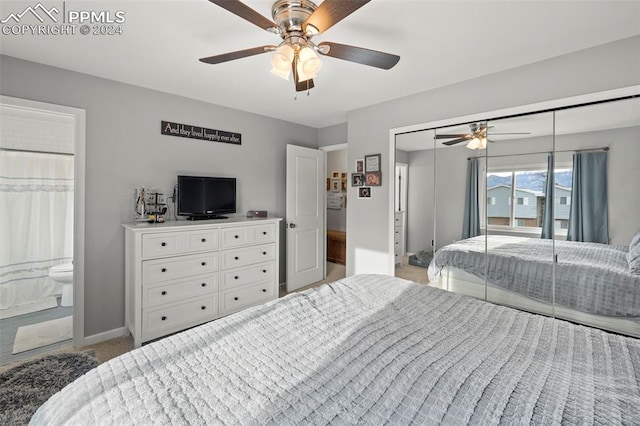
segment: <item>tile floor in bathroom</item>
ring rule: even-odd
[[[0,319],[0,365],[11,363],[32,357],[37,355],[55,350],[67,346],[72,346],[72,339],[34,349],[13,355],[12,352],[16,333],[19,327],[69,316],[73,314],[73,307],[64,307],[60,306],[60,298],[58,298],[58,307],[9,318]]]

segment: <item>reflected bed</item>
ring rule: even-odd
[[[487,284],[487,300],[546,315],[550,315],[638,337],[640,333],[640,276],[631,274],[626,257],[629,247],[600,244],[494,235],[489,235],[485,242],[485,236],[474,237],[451,244],[437,251],[429,268],[429,278],[436,287],[485,299],[484,279],[486,266]],[[554,252],[558,257],[554,268]],[[485,243],[487,254],[485,259]]]
[[[34,416],[32,424],[277,424],[494,424],[582,424],[596,421],[614,424],[632,424],[640,422],[640,340],[496,305],[389,276],[358,275],[258,306],[140,347],[97,367],[50,399]]]

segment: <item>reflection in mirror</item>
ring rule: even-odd
[[[542,226],[545,219],[545,191],[550,174],[548,169],[553,147],[553,113],[542,113],[489,121],[486,172],[484,192],[484,222],[487,238],[487,249],[486,254],[487,300],[532,312],[553,315],[553,243],[551,239],[543,238]]]
[[[640,98],[628,99],[556,111],[556,167],[571,170],[563,175],[556,173],[554,213],[555,252],[556,256],[555,281],[556,316],[594,326],[640,337],[640,259],[637,272],[633,274],[632,239],[640,230],[640,167]]]
[[[434,130],[427,130],[418,132],[396,135],[396,183],[394,187],[394,255],[396,264],[395,275],[399,277],[422,283],[428,283],[427,268],[432,258],[434,235],[434,199],[435,195],[434,180],[435,167]]]

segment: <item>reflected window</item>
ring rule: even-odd
[[[545,202],[545,189],[547,177],[547,170],[524,170],[520,167],[511,171],[487,172],[487,225],[514,228],[541,229]],[[555,204],[556,210],[555,227],[559,230],[564,230],[568,228],[569,213],[571,201],[572,168],[567,168],[555,169]]]

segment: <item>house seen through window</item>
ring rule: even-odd
[[[495,226],[517,228],[537,228],[541,230],[545,203],[545,191],[547,175],[547,170],[511,170],[511,171],[487,172],[487,223],[489,227]],[[568,228],[569,213],[571,200],[572,169],[555,169],[555,228],[561,232]]]

